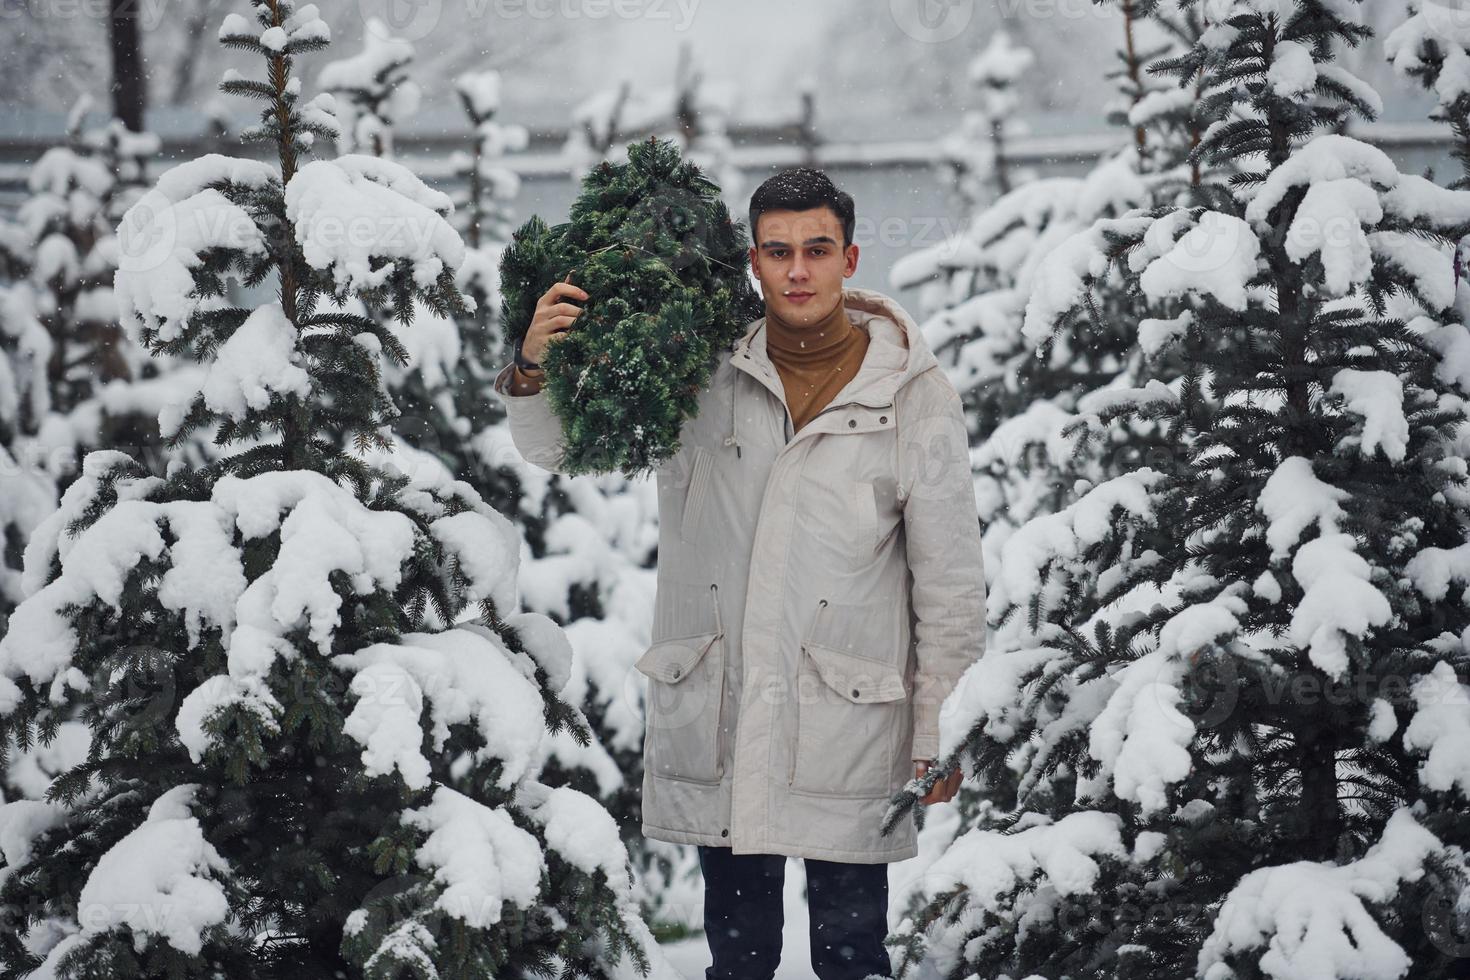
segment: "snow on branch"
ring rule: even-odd
[[[1412,719],[1404,731],[1403,740],[1406,749],[1426,753],[1427,757],[1420,765],[1420,779],[1432,790],[1448,793],[1457,790],[1463,797],[1470,797],[1470,689],[1460,681],[1453,667],[1448,662],[1440,661],[1433,670],[1415,680],[1411,693],[1417,707]]]
[[[1356,538],[1338,530],[1345,514],[1339,505],[1349,494],[1318,479],[1308,459],[1297,456],[1282,461],[1263,487],[1257,504],[1268,521],[1266,537],[1274,561],[1284,560],[1309,525],[1318,524],[1321,534],[1297,549],[1291,563],[1292,574],[1305,593],[1292,615],[1289,631],[1290,640],[1306,649],[1312,662],[1330,676],[1342,676],[1348,668],[1346,637],[1363,638],[1373,627],[1385,625],[1393,615],[1386,596],[1372,583],[1371,566],[1358,552]]]
[[[1003,545],[1001,567],[991,594],[991,609],[1000,610],[1025,603],[1028,597],[1043,592],[1043,579],[1054,564],[1079,559],[1090,547],[1099,543],[1110,533],[1115,515],[1120,512],[1140,521],[1150,521],[1154,514],[1150,490],[1164,480],[1163,475],[1148,467],[1118,476],[1097,486],[1074,504],[1055,514],[1038,517],[1019,528]]]
[[[500,760],[499,786],[509,790],[532,769],[545,732],[543,700],[534,679],[534,665],[527,657],[512,655],[489,628],[472,624],[438,633],[408,632],[395,643],[378,643],[333,658],[334,665],[355,672],[351,687],[357,700],[343,730],[364,746],[363,760],[367,773],[383,776],[396,767],[412,789],[429,785],[429,761],[422,756],[424,706],[429,704],[433,750],[442,749],[450,734],[450,726],[472,725],[486,744],[473,754],[476,761]]]
[[[1121,235],[1141,235],[1152,222],[1152,218],[1128,216],[1123,218],[1103,220],[1065,240],[1052,251],[1038,270],[1026,309],[1022,334],[1033,346],[1040,346],[1051,337],[1059,320],[1082,303],[1091,282],[1105,275],[1110,263],[1107,250],[1109,231]]]
[[[926,904],[957,888],[964,893],[968,911],[955,924],[936,925],[933,929],[962,931],[969,943],[941,936],[929,938],[939,975],[954,975],[957,964],[951,961],[962,947],[968,957],[977,953],[973,946],[1019,929],[1014,941],[1023,942],[1028,931],[1045,926],[1045,922],[1015,918],[1013,895],[1019,889],[1064,896],[1085,895],[1093,888],[1101,872],[1098,858],[1126,859],[1128,852],[1122,840],[1120,817],[1110,813],[1086,811],[1069,814],[1054,823],[1035,825],[1011,834],[976,828],[960,836],[926,870],[917,889]],[[1041,915],[1046,903],[1038,903],[1032,914]]]
[[[269,251],[265,236],[250,214],[212,186],[183,197],[173,197],[158,188],[147,192],[124,214],[118,229],[118,269],[112,284],[118,298],[118,315],[125,323],[136,319],[167,342],[181,335],[190,318],[217,300],[200,292],[194,274],[205,267],[211,256],[223,257],[222,273],[231,268],[243,279],[244,270],[234,257],[241,256],[248,260],[264,260]]]
[[[57,976],[56,965],[73,948],[121,927],[130,930],[141,947],[141,936],[157,935],[179,951],[196,955],[204,948],[204,932],[227,921],[229,903],[219,879],[231,873],[229,864],[205,838],[200,822],[190,811],[198,785],[191,782],[174,787],[154,801],[144,822],[99,857],[79,895],[76,916],[82,927],[53,946],[34,976]]]
[[[1426,860],[1444,847],[1437,838],[1416,822],[1407,809],[1399,809],[1389,818],[1381,838],[1361,859],[1341,866],[1305,861],[1251,871],[1231,890],[1199,955],[1195,974],[1205,980],[1227,980],[1238,975],[1232,966],[1243,955],[1260,951],[1259,968],[1264,975],[1280,980],[1320,980],[1351,977],[1357,980],[1401,980],[1414,964],[1406,952],[1384,933],[1368,907],[1393,900],[1401,883],[1417,881],[1423,874]]]
[[[409,263],[415,284],[428,290],[444,271],[456,272],[464,260],[464,243],[445,217],[454,211],[450,197],[427,186],[412,171],[395,162],[362,154],[348,154],[332,160],[317,160],[303,166],[285,190],[286,213],[308,264],[316,270],[330,270],[341,294],[383,286],[399,262]]]
[[[1247,223],[1231,215],[1207,210],[1161,255],[1149,263],[1139,279],[1139,285],[1148,298],[1155,301],[1189,295],[1211,297],[1228,309],[1243,310],[1247,307],[1247,285],[1257,274],[1260,243]],[[1160,233],[1171,233],[1185,222],[1178,218],[1166,224],[1162,219],[1158,224]],[[1158,250],[1158,240],[1150,240],[1147,244]]]
[[[1449,107],[1470,93],[1470,21],[1465,18],[1463,10],[1421,0],[1418,11],[1387,35],[1384,41],[1384,51],[1396,71],[1406,75],[1422,74],[1428,67],[1428,63],[1437,59],[1442,62],[1432,85],[1442,107]]]
[[[1159,812],[1168,806],[1167,788],[1188,776],[1194,763],[1189,749],[1196,733],[1194,723],[1177,708],[1183,697],[1180,688],[1189,658],[1234,636],[1247,606],[1237,595],[1222,595],[1209,602],[1189,606],[1174,615],[1162,628],[1157,649],[1119,669],[1110,679],[1113,689],[1089,728],[1089,756],[1102,765],[1094,779],[1079,779],[1078,798],[1106,798],[1108,781],[1116,798],[1136,801],[1145,817]]]
[[[505,903],[529,910],[538,901],[544,858],[536,837],[516,824],[504,808],[491,808],[448,787],[439,786],[429,804],[403,813],[403,823],[423,830],[428,836],[415,853],[415,863],[430,873],[442,889],[434,906],[473,928],[486,929],[500,921]]]

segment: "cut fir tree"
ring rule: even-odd
[[[44,797],[0,806],[0,901],[18,917],[0,938],[0,978],[469,978],[524,975],[618,977],[647,970],[656,950],[630,893],[626,856],[613,821],[589,796],[539,780],[553,731],[587,738],[585,719],[559,696],[571,673],[567,638],[544,616],[517,611],[518,535],[462,481],[394,477],[341,448],[385,442],[395,406],[382,390],[379,352],[400,353],[375,318],[317,309],[325,295],[411,318],[415,302],[442,313],[462,305],[453,280],[464,246],[447,222],[449,202],[400,165],[359,155],[300,163],[316,141],[336,135],[328,98],[302,103],[294,59],[327,46],[330,34],[314,5],[252,0],[249,16],[227,15],[219,39],[264,60],[264,80],[230,72],[223,88],[264,102],[261,125],[250,134],[274,146],[275,163],[211,155],[173,167],[125,218],[119,235],[118,312],[139,324],[151,350],[191,355],[208,367],[198,395],[170,418],[174,430],[214,423],[227,454],[200,470],[176,462],[162,479],[119,451],[96,452],[27,548],[29,590],[0,641],[0,740],[47,741],[77,710],[91,728],[87,760],[57,776]],[[226,279],[277,283],[279,297],[252,310],[228,304]]]
[[[1455,304],[1452,246],[1470,227],[1470,196],[1400,172],[1381,150],[1336,133],[1347,115],[1374,116],[1377,94],[1333,62],[1335,48],[1367,40],[1356,0],[1183,0],[1210,19],[1191,51],[1156,68],[1202,90],[1200,161],[1241,165],[1230,199],[1214,206],[1133,212],[1099,224],[1098,267],[1115,260],[1141,298],[1182,315],[1156,348],[1186,367],[1117,393],[1103,423],[1150,420],[1173,438],[1176,455],[1120,473],[1059,512],[1027,522],[1008,541],[991,597],[997,626],[1020,623],[967,676],[941,734],[939,770],[958,760],[998,781],[1020,770],[1015,810],[1005,827],[966,832],[925,873],[926,911],[899,931],[924,936],[946,976],[1367,980],[1462,977],[1470,836],[1470,724],[1466,434],[1467,360]],[[1032,308],[1060,319],[1083,300],[1036,294]]]
[[[538,298],[555,282],[567,277],[590,295],[571,330],[547,347],[543,359],[547,400],[563,424],[565,452],[560,468],[569,475],[617,471],[631,477],[646,475],[677,452],[683,423],[696,414],[698,394],[707,384],[721,348],[734,342],[763,309],[747,278],[747,246],[742,226],[731,218],[715,184],[681,156],[672,142],[654,138],[628,146],[627,164],[602,163],[588,175],[565,223],[550,227],[535,217],[518,229],[502,257],[503,327],[511,347],[526,335]]]

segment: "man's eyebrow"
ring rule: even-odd
[[[836,240],[830,236],[823,235],[806,239],[803,244],[807,246],[818,244],[836,244]],[[764,248],[785,247],[789,247],[788,243],[780,241],[769,240],[762,243],[760,247]]]

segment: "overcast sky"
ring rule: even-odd
[[[819,120],[859,120],[877,139],[911,116],[953,117],[975,103],[964,75],[969,60],[1002,28],[1037,54],[1037,64],[1021,85],[1021,118],[1059,117],[1051,125],[1103,129],[1101,114],[1113,87],[1103,78],[1123,37],[1116,5],[1083,0],[327,0],[321,5],[335,39],[329,51],[303,59],[302,69],[309,86],[325,62],[358,53],[368,18],[378,16],[416,46],[415,74],[435,108],[455,110],[450,93],[451,78],[468,68],[501,68],[505,76],[505,118],[545,125],[564,126],[571,106],[625,78],[640,90],[671,84],[681,44],[688,41],[707,79],[736,85],[743,96],[742,116],[794,111],[801,77],[815,72]],[[83,2],[10,4],[0,28],[0,102],[64,111],[85,91],[106,106],[109,69],[105,27]],[[242,0],[139,0],[153,105],[173,99],[192,21],[204,26],[191,83],[184,87],[183,105],[198,108],[213,94],[221,72],[232,64],[254,74],[259,66],[213,41],[223,15],[246,8]],[[1364,7],[1381,35],[1347,62],[1383,92],[1393,117],[1419,118],[1423,108],[1406,103],[1414,91],[1391,77],[1382,58],[1382,32],[1402,18],[1396,2],[1376,0]]]

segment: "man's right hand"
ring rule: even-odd
[[[584,290],[570,283],[570,272],[565,280],[553,284],[539,299],[536,305],[532,320],[522,345],[523,357],[539,364],[549,344],[562,338],[583,309],[564,299],[569,298],[584,302],[590,297]],[[537,372],[533,377],[541,376]]]

